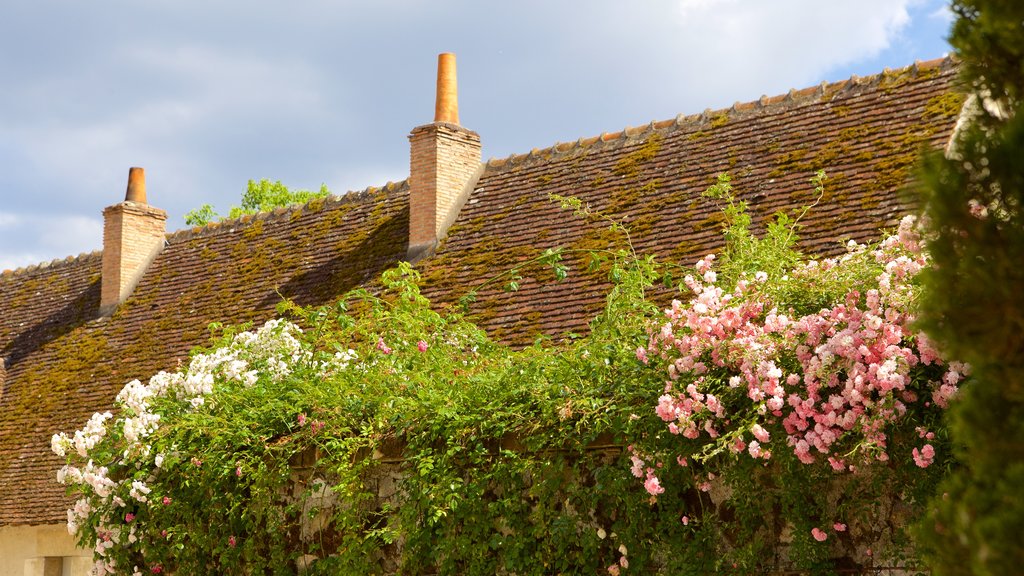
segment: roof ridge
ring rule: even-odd
[[[83,252],[76,255],[72,255],[62,258],[55,258],[51,260],[25,266],[13,269],[6,269],[0,272],[0,278],[7,279],[16,276],[32,273],[40,270],[75,264],[80,261],[85,261],[96,258],[102,257],[102,250],[95,250],[90,252]]]
[[[407,187],[407,180],[402,180],[397,182],[389,181],[383,186],[379,187],[371,185],[361,190],[347,192],[341,195],[331,194],[325,197],[314,198],[304,203],[291,205],[239,216],[234,218],[226,218],[200,226],[195,226],[181,229],[171,232],[166,235],[168,241],[183,241],[233,230],[237,226],[244,226],[256,221],[288,219],[296,212],[305,211],[313,212],[323,210],[340,205],[366,201],[378,192],[391,193],[400,191]]]
[[[199,237],[231,230],[233,226],[244,225],[257,220],[278,220],[288,217],[294,212],[304,210],[322,210],[342,204],[365,201],[378,192],[391,193],[400,191],[407,186],[407,179],[396,182],[388,181],[383,187],[369,186],[361,190],[349,191],[341,195],[332,194],[325,197],[315,198],[301,204],[296,204],[209,223],[205,225],[180,229],[166,233],[165,237],[167,241],[184,241]],[[86,259],[102,257],[102,248],[89,252],[50,260],[13,269],[0,270],[0,278],[4,279]]]
[[[536,158],[548,156],[564,156],[583,149],[600,149],[610,145],[621,144],[649,133],[674,130],[686,124],[719,122],[732,120],[736,114],[747,114],[771,108],[788,107],[816,101],[824,97],[847,93],[861,86],[875,87],[886,79],[908,75],[912,78],[918,77],[922,72],[938,68],[940,72],[955,68],[957,61],[953,55],[946,55],[940,58],[924,61],[917,60],[913,64],[895,69],[886,68],[881,72],[863,78],[853,74],[847,79],[832,82],[824,81],[819,84],[801,89],[790,89],[787,93],[774,96],[763,95],[756,100],[745,102],[736,102],[730,107],[715,109],[709,108],[698,114],[679,114],[673,119],[650,122],[644,125],[628,126],[617,132],[605,132],[593,137],[582,137],[572,142],[558,142],[546,148],[535,148],[527,153],[513,153],[503,158],[491,158],[485,161],[486,168],[498,168],[520,164]]]

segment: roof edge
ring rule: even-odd
[[[84,252],[77,255],[72,255],[62,258],[56,258],[51,260],[14,269],[6,269],[0,272],[0,279],[6,279],[36,272],[42,270],[67,266],[91,260],[100,260],[102,256],[102,250],[95,250],[90,252]]]
[[[340,205],[356,203],[368,201],[373,195],[383,192],[387,194],[399,192],[407,188],[407,180],[402,180],[397,182],[389,181],[382,187],[370,186],[362,190],[348,192],[341,195],[332,194],[325,197],[316,198],[302,204],[296,204],[232,218],[228,218],[209,223],[203,226],[197,226],[173,231],[167,235],[168,242],[186,241],[194,238],[208,236],[214,234],[230,232],[237,226],[244,226],[256,221],[267,221],[287,219],[297,212],[316,212]]]

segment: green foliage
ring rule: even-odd
[[[922,324],[939,345],[973,365],[973,383],[962,390],[962,398],[951,415],[951,429],[963,466],[955,471],[934,502],[932,516],[921,527],[922,549],[929,555],[936,574],[1016,574],[1024,563],[1024,550],[1020,537],[1024,528],[1024,326],[1024,163],[1024,4],[1013,0],[958,0],[952,3],[956,19],[950,41],[963,61],[962,81],[973,96],[968,105],[972,119],[958,135],[948,159],[936,154],[929,158],[925,170],[924,205],[934,235],[929,244],[937,266],[928,272]]]
[[[191,226],[204,226],[220,218],[211,205],[207,203],[203,203],[199,208],[187,212],[184,217],[186,225]]]
[[[226,329],[207,351],[198,351],[179,384],[150,399],[160,425],[142,447],[128,443],[126,421],[118,419],[88,458],[109,469],[122,505],[95,498],[80,542],[89,547],[113,537],[135,545],[110,548],[120,573],[159,568],[175,573],[318,574],[577,574],[659,572],[687,575],[761,573],[784,565],[813,574],[831,574],[884,532],[894,534],[884,558],[899,558],[903,526],[944,470],[937,464],[923,472],[906,463],[865,463],[860,473],[838,477],[823,461],[811,466],[799,463],[780,437],[769,462],[720,450],[723,441],[700,439],[684,445],[654,413],[655,398],[665,389],[665,366],[640,361],[639,351],[664,319],[648,292],[668,275],[664,267],[627,249],[599,254],[615,283],[588,335],[557,345],[544,341],[519,351],[497,343],[455,311],[436,312],[418,290],[418,273],[406,263],[382,275],[379,294],[357,289],[329,308],[304,309],[285,302],[280,310],[302,328],[301,333],[280,323],[260,329],[274,346],[258,345],[241,369],[224,356],[248,340],[247,326]],[[722,179],[718,191],[727,204],[729,245],[720,266],[740,279],[768,269],[780,271],[775,292],[801,310],[815,310],[869,284],[882,267],[864,252],[813,284],[784,280],[804,259],[794,250],[794,221],[781,215],[761,239],[748,233],[749,218]],[[635,454],[686,456],[690,465],[656,464],[667,491],[654,498],[630,469]],[[917,440],[915,413],[890,431],[891,446],[906,453]],[[822,545],[809,532],[837,517],[849,522],[852,530]],[[560,280],[567,274],[560,249],[536,257]],[[204,381],[207,373],[213,382],[211,392],[192,397],[181,390]],[[573,199],[557,199],[585,217],[608,221]],[[148,503],[127,493],[132,480],[149,485]],[[491,280],[515,290],[518,274],[514,269]],[[122,416],[139,416],[125,404]]]
[[[963,77],[967,85],[980,92],[986,92],[992,98],[1001,102],[1020,102],[1024,96],[1024,40],[1022,40],[1024,7],[1015,0],[954,0],[951,7],[956,17],[949,41],[963,62],[964,69]]]
[[[271,210],[275,208],[305,203],[313,199],[324,197],[331,193],[323,183],[319,191],[301,190],[291,191],[279,181],[273,182],[267,179],[262,179],[257,182],[252,180],[248,180],[246,192],[242,195],[241,206],[232,206],[226,218],[237,218],[241,216]],[[198,208],[187,212],[185,216],[185,223],[191,226],[202,226],[221,218],[213,209],[210,204],[204,204]]]
[[[784,213],[778,213],[766,226],[766,234],[760,239],[751,232],[751,222],[746,202],[737,200],[734,195],[730,176],[725,173],[719,175],[716,182],[707,189],[703,195],[723,202],[722,211],[725,217],[723,232],[725,244],[718,270],[725,283],[732,285],[746,272],[764,271],[771,277],[781,277],[794,268],[803,257],[795,248],[799,222],[808,211],[818,204],[824,193],[824,185],[827,178],[824,171],[818,171],[811,180],[817,197],[813,204],[804,207],[793,217]],[[829,291],[824,297],[830,297],[835,295]]]

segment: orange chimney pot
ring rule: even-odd
[[[457,80],[455,54],[451,53],[440,53],[438,57],[438,65],[435,110],[434,122],[444,122],[459,125],[457,89]]]
[[[144,169],[140,167],[130,167],[127,188],[125,200],[142,204],[147,204],[145,177]]]

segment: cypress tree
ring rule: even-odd
[[[960,574],[999,575],[1024,573],[1024,213],[1024,3],[1019,0],[955,0],[952,6],[956,19],[949,39],[961,61],[961,84],[970,96],[964,113],[970,117],[958,130],[949,154],[927,157],[924,168],[923,207],[931,233],[930,249],[935,265],[926,274],[921,326],[946,354],[972,364],[972,380],[964,386],[950,411],[950,430],[961,465],[952,471],[934,501],[929,516],[918,529],[920,551],[937,576]]]

